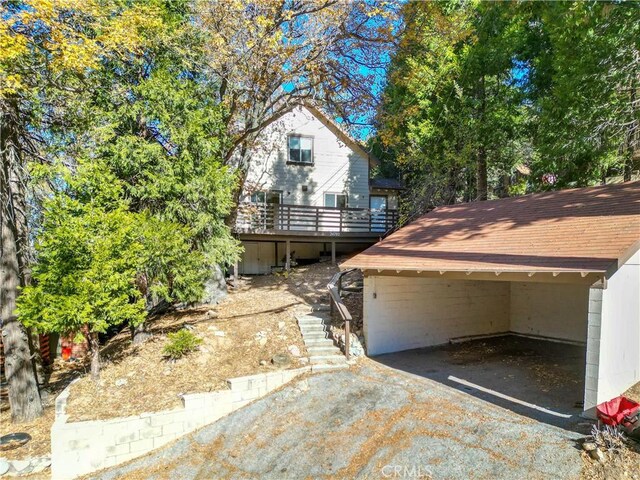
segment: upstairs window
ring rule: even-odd
[[[257,191],[250,195],[250,202],[256,204],[264,204],[266,199],[266,192],[262,191]]]
[[[288,140],[288,150],[289,154],[288,161],[294,163],[313,164],[313,137],[298,135],[289,135]]]
[[[347,208],[347,197],[345,194],[331,193],[324,193],[324,206],[327,207],[341,208],[342,209]]]

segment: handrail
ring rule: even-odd
[[[354,268],[342,271],[335,274],[327,285],[330,297],[330,303],[333,313],[333,306],[335,306],[342,319],[345,323],[345,355],[348,361],[350,357],[350,324],[352,317],[345,304],[343,303],[340,292],[342,288],[342,277],[358,269]]]

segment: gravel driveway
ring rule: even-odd
[[[575,441],[579,434],[530,419],[431,380],[402,372],[366,360],[363,366],[349,370],[315,375],[298,381],[170,445],[126,465],[102,472],[95,479],[157,479],[272,478],[453,478],[520,479],[579,478],[582,463]]]

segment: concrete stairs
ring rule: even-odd
[[[329,318],[328,307],[322,306],[314,306],[311,313],[295,315],[301,331],[306,348],[309,353],[309,360],[313,371],[323,371],[349,368],[349,364],[341,351],[334,343],[329,331]]]

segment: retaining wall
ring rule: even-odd
[[[227,380],[230,390],[182,395],[183,408],[144,414],[137,416],[96,421],[67,422],[66,406],[70,385],[56,400],[56,418],[51,430],[52,460],[52,480],[71,479],[81,475],[119,464],[145,454],[205,425],[209,424],[278,388],[303,373],[310,371],[310,367],[235,378]]]

